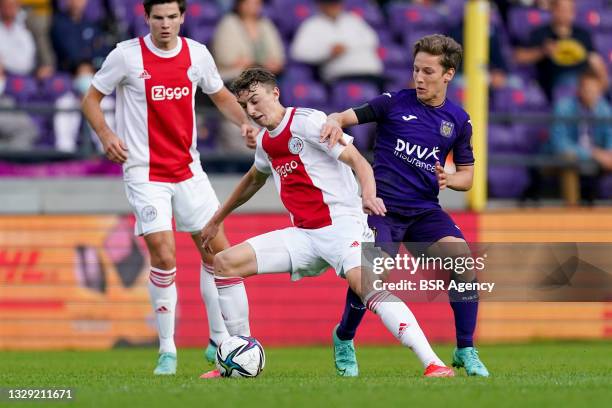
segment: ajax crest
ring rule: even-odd
[[[288,145],[289,151],[293,154],[299,154],[302,150],[304,145],[303,140],[298,137],[295,137],[295,136],[290,138]]]

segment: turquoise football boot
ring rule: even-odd
[[[342,340],[337,337],[336,330],[338,326],[337,324],[333,330],[334,356],[336,371],[339,376],[348,377],[354,377],[358,376],[358,367],[353,340]]]
[[[215,364],[216,361],[217,345],[213,340],[209,340],[209,343],[206,349],[204,354],[207,361],[212,364]]]
[[[478,356],[478,351],[473,347],[466,347],[464,348],[456,348],[453,354],[453,359],[452,366],[459,368],[464,367],[468,376],[474,376],[489,377],[489,372]]]
[[[175,375],[177,366],[177,358],[176,353],[165,352],[160,354],[157,366],[154,371],[154,375]]]

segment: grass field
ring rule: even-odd
[[[322,347],[300,348],[267,348],[267,367],[260,377],[253,379],[199,380],[198,375],[209,367],[204,363],[200,349],[179,350],[179,372],[177,376],[160,378],[152,375],[156,354],[155,349],[123,349],[95,352],[0,352],[0,387],[4,387],[0,405],[20,406],[63,405],[102,407],[165,407],[169,408],[196,407],[306,407],[313,408],[336,407],[377,407],[394,406],[411,407],[454,406],[523,408],[529,406],[560,408],[570,406],[609,407],[612,400],[612,342],[588,342],[582,343],[536,343],[524,345],[497,345],[480,347],[481,356],[492,373],[492,378],[467,378],[463,372],[453,379],[426,379],[421,377],[421,368],[410,351],[399,347],[358,347],[361,377],[349,379],[335,377],[330,348]],[[29,404],[23,402],[7,403],[6,392],[7,387],[14,388],[74,388],[73,401],[69,403],[41,402]],[[448,363],[452,347],[439,345],[436,350]]]

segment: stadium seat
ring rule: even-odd
[[[378,87],[372,83],[352,81],[340,81],[332,86],[332,97],[331,95],[333,109],[337,111],[342,111],[348,108],[357,106],[369,100],[374,98],[380,94]]]
[[[378,54],[384,65],[385,71],[388,69],[397,69],[395,68],[404,69],[411,68],[412,62],[412,55],[411,51],[400,45],[393,43],[388,43],[384,44],[381,44],[378,49]]]
[[[612,199],[612,174],[609,174],[602,177],[599,182],[599,198],[606,199]]]
[[[394,91],[398,91],[401,89],[408,88],[412,81],[412,68],[408,67],[409,68],[386,68],[384,73],[385,75],[385,90]]]
[[[58,73],[42,81],[41,86],[41,90],[40,95],[45,99],[52,102],[56,100],[59,97],[72,89],[72,80],[71,76],[67,74]]]
[[[491,110],[494,112],[522,112],[545,111],[549,108],[545,95],[536,83],[531,82],[525,85],[515,87],[510,86],[492,91]]]
[[[309,65],[289,60],[283,72],[283,77],[289,79],[297,81],[308,80],[313,80],[315,67]]]
[[[350,11],[358,15],[364,19],[372,28],[376,29],[385,26],[386,24],[384,17],[379,7],[375,3],[362,0],[345,0],[345,6],[346,10]]]
[[[308,0],[274,0],[271,7],[272,18],[276,26],[287,43],[289,42],[295,32],[304,20],[316,13],[316,7],[312,1]]]
[[[185,24],[192,26],[198,24],[215,25],[221,17],[222,13],[216,2],[208,0],[192,0],[187,3],[187,6]]]
[[[530,178],[527,169],[522,167],[502,166],[496,166],[492,165],[488,167],[488,194],[490,198],[513,199],[520,199],[530,183]]]
[[[584,9],[578,13],[577,19],[577,23],[583,26],[592,32],[595,33],[601,32],[606,33],[612,32],[612,10],[600,9]]]
[[[487,129],[488,141],[487,145],[489,153],[517,153],[517,138],[513,131],[512,127],[509,126],[490,124]]]
[[[193,24],[185,28],[186,35],[194,40],[208,45],[212,39],[216,28],[214,25],[198,24]]]
[[[447,28],[447,24],[443,15],[437,8],[414,4],[407,4],[403,2],[392,2],[387,7],[387,13],[389,17],[389,25],[393,33],[399,36],[403,36],[406,30],[419,31],[427,31],[428,33],[445,32]]]
[[[35,78],[30,76],[14,75],[7,75],[5,94],[12,96],[18,105],[34,101],[38,96],[38,87]]]
[[[323,85],[317,82],[310,80],[295,80],[287,78],[281,81],[281,100],[284,106],[305,107],[327,111],[329,106],[327,91]]]
[[[524,45],[526,44],[532,31],[550,21],[550,14],[542,10],[535,8],[516,7],[509,10],[508,17],[508,31],[512,40],[516,43]]]

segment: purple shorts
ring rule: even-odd
[[[368,216],[368,223],[370,227],[374,232],[376,245],[382,245],[387,253],[394,255],[397,251],[398,243],[403,242],[420,242],[428,244],[432,244],[445,237],[450,236],[465,239],[461,231],[448,214],[440,208],[428,209],[416,214],[410,216],[406,216],[394,213],[387,213],[385,217],[373,215]]]

